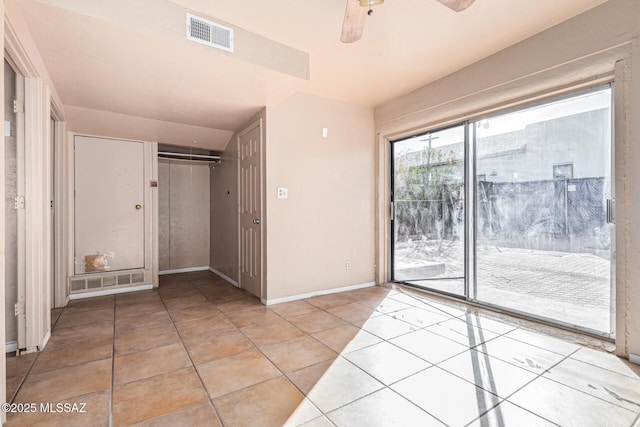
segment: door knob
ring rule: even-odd
[[[259,225],[260,223],[260,219],[254,219],[253,222],[253,224]]]
[[[139,210],[143,207],[139,204],[136,204],[135,207],[136,210]]]

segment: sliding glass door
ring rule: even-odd
[[[402,282],[603,335],[613,336],[614,302],[612,263],[614,208],[612,170],[612,87],[607,86],[579,92],[456,126],[392,142],[392,203],[393,209],[392,280]]]
[[[392,144],[394,177],[392,190],[394,211],[393,226],[394,233],[393,252],[393,280],[457,295],[465,295],[465,205],[464,198],[465,166],[464,162],[466,126],[461,125],[397,141]]]
[[[521,312],[590,330],[612,333],[612,303],[611,268],[612,250],[611,109],[611,88],[570,96],[475,123],[476,143],[476,292],[475,299]]]

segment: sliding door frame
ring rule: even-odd
[[[389,192],[390,196],[390,237],[389,244],[390,256],[389,275],[390,281],[408,286],[431,291],[454,298],[463,300],[467,300],[469,281],[469,257],[466,256],[470,239],[469,234],[469,226],[471,218],[467,208],[468,203],[467,199],[470,193],[470,189],[467,184],[469,177],[469,166],[468,155],[471,143],[469,136],[469,120],[455,122],[445,126],[391,140],[388,141],[390,153],[389,159],[390,177],[390,188]],[[463,289],[463,296],[453,293],[417,285],[405,280],[395,280],[395,214],[396,210],[395,189],[395,144],[409,138],[413,138],[431,134],[437,132],[463,126],[464,128],[463,166],[464,206],[464,231],[463,246],[464,262],[462,279],[464,284]],[[431,280],[458,280],[461,278],[444,278],[442,279],[421,279],[415,281],[428,282]]]
[[[440,126],[434,126],[418,132],[408,132],[399,137],[387,138],[383,140],[389,144],[389,178],[387,182],[390,202],[388,251],[389,250],[388,278],[392,282],[416,288],[459,300],[495,311],[514,315],[554,326],[576,331],[615,342],[616,334],[616,320],[618,307],[616,300],[616,230],[615,219],[610,223],[611,229],[610,288],[611,292],[610,309],[610,333],[595,330],[563,321],[514,309],[480,300],[478,296],[477,281],[477,182],[476,170],[477,162],[477,142],[475,124],[485,119],[489,119],[516,112],[594,92],[608,87],[611,91],[610,107],[611,111],[610,177],[611,197],[615,204],[616,157],[616,131],[615,108],[617,100],[613,75],[609,76],[589,85],[568,87],[560,93],[554,92],[542,97],[526,100],[517,104],[468,117],[463,121],[459,121]],[[464,227],[464,296],[404,281],[396,281],[394,277],[395,253],[395,143],[411,138],[429,134],[457,126],[465,126],[464,155]],[[419,281],[429,283],[428,279]]]
[[[610,327],[611,333],[604,332],[567,322],[540,315],[534,314],[487,302],[477,298],[477,271],[475,267],[472,274],[474,291],[473,295],[468,294],[468,301],[483,307],[491,308],[492,310],[516,315],[520,317],[531,319],[552,325],[598,337],[611,341],[615,341],[616,333],[616,302],[615,298],[616,282],[615,273],[616,269],[615,230],[615,219],[611,224],[611,239],[610,280],[609,284],[612,297],[610,301]],[[469,123],[474,123],[531,108],[544,105],[550,102],[561,101],[607,88],[611,90],[610,108],[611,112],[611,141],[610,148],[611,152],[610,167],[611,198],[615,201],[615,98],[615,83],[613,78],[609,78],[596,84],[586,87],[570,89],[561,94],[553,94],[544,98],[523,103],[516,106],[495,111],[475,117]],[[472,258],[475,265],[477,258],[476,254],[477,226],[476,195],[475,190],[473,196],[474,208],[473,226],[474,232],[472,237],[474,242]],[[477,164],[476,152],[477,142],[474,127],[471,146],[473,147],[473,165],[474,171]],[[475,172],[472,176],[474,190],[478,184]]]

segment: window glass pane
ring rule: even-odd
[[[476,173],[479,178],[476,184],[476,298],[481,301],[592,330],[612,333],[611,310],[611,226],[606,220],[607,199],[611,199],[611,89],[607,88],[575,96],[554,100],[548,103],[475,123],[476,131]]]
[[[457,126],[393,143],[394,160],[394,205],[395,209],[394,232],[394,263],[393,268],[394,280],[407,282],[418,286],[459,295],[464,295],[464,168],[465,126]]]

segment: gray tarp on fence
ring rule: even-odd
[[[605,186],[604,177],[592,178],[505,183],[478,182],[478,241],[509,247],[525,247],[530,249],[547,250],[590,252],[609,248],[608,230],[605,226]]]

